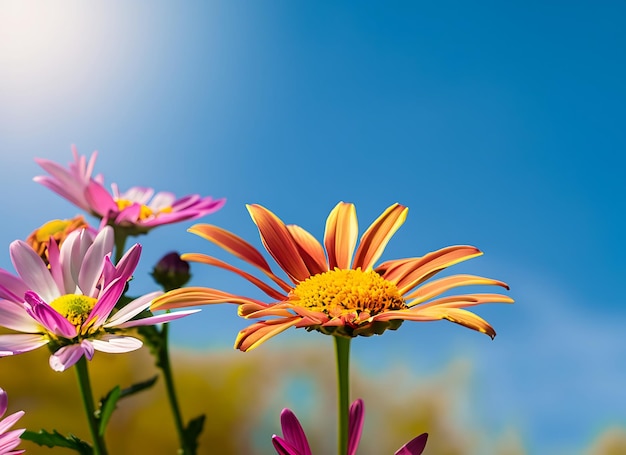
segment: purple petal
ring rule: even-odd
[[[297,450],[286,441],[278,436],[274,435],[272,437],[272,442],[276,451],[280,455],[304,455]]]
[[[142,341],[134,337],[106,334],[99,338],[90,340],[89,341],[95,349],[101,352],[112,353],[124,353],[136,350],[142,347],[143,345]]]
[[[281,426],[283,434],[283,438],[302,455],[311,455],[311,451],[305,434],[295,414],[289,409],[285,408],[281,413]]]
[[[77,336],[77,328],[72,324],[62,315],[49,305],[42,300],[36,293],[29,291],[25,295],[25,299],[24,308],[29,315],[43,326],[48,331],[65,338],[71,339]]]
[[[10,253],[12,261],[16,270],[26,285],[40,295],[47,301],[51,301],[60,296],[60,292],[47,266],[35,251],[27,244],[19,239],[10,244]]]
[[[356,399],[351,405],[349,411],[348,447],[347,455],[355,455],[360,441],[364,419],[364,405],[362,399]]]
[[[8,334],[4,335],[0,335],[0,357],[11,355],[16,355],[36,349],[48,343],[49,341],[46,337],[40,334]]]
[[[396,455],[421,455],[426,446],[428,434],[427,433],[423,433],[410,441],[404,445],[393,454]]]
[[[76,344],[65,346],[56,351],[50,358],[49,361],[50,367],[55,371],[64,371],[74,365],[84,354],[88,360],[92,359],[94,352],[94,348],[88,340],[83,340],[80,344]]]

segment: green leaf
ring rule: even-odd
[[[64,436],[55,430],[51,433],[43,429],[38,432],[26,431],[21,435],[21,439],[30,441],[42,446],[46,446],[51,448],[56,447],[64,447],[74,450],[82,455],[93,455],[93,449],[87,442],[83,441],[71,434],[68,437]]]
[[[201,415],[191,420],[190,420],[184,431],[185,446],[191,450],[191,454],[192,453],[196,454],[198,446],[198,438],[202,432],[205,421],[205,415]]]
[[[100,436],[104,435],[107,425],[116,407],[116,404],[120,397],[122,392],[120,387],[116,386],[102,399],[100,400],[98,412],[97,410],[96,415],[99,421],[99,426],[98,431]]]
[[[149,379],[139,383],[136,383],[122,390],[121,392],[120,399],[137,393],[141,391],[149,388],[153,386],[156,382],[159,376],[155,374],[155,376]]]

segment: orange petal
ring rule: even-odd
[[[436,307],[428,308],[423,311],[416,311],[417,308],[412,310],[402,310],[390,311],[376,315],[372,319],[374,320],[387,321],[395,319],[418,321],[431,321],[445,319],[488,335],[493,339],[496,334],[495,330],[485,320],[471,312],[462,309],[454,308],[444,308]]]
[[[256,286],[273,299],[279,300],[283,300],[287,298],[285,294],[280,292],[254,276],[218,259],[203,254],[195,253],[186,253],[180,256],[182,260],[202,263],[231,271],[241,276]]]
[[[404,294],[442,270],[450,266],[463,261],[482,255],[481,251],[474,247],[461,245],[462,246],[451,246],[430,253],[420,258],[412,258],[400,260],[388,261],[380,265],[376,270],[379,273],[386,279],[396,284],[400,293]]]
[[[391,206],[382,213],[379,217],[367,230],[362,236],[357,250],[352,268],[355,269],[360,267],[363,270],[368,270],[381,256],[389,240],[397,230],[404,222],[408,212],[408,208],[396,203]]]
[[[221,303],[248,304],[267,305],[257,300],[224,292],[219,290],[201,287],[187,287],[170,291],[155,299],[150,306],[151,310],[159,309],[164,310],[191,306]]]
[[[489,303],[514,303],[513,299],[507,296],[500,294],[474,294],[450,296],[434,300],[417,306],[412,301],[407,305],[414,308],[424,309],[433,307],[454,308],[461,308],[474,306]]]
[[[196,224],[187,230],[219,246],[237,257],[258,268],[262,271],[279,286],[287,292],[292,288],[288,284],[274,274],[265,259],[259,251],[243,239],[232,233],[216,226],[205,224]]]
[[[266,249],[275,260],[279,266],[283,269],[296,284],[303,281],[311,275],[303,259],[300,255],[296,244],[292,236],[282,221],[274,214],[260,205],[253,204],[247,206],[249,212],[260,233],[261,239]]]
[[[424,284],[410,293],[404,296],[406,301],[413,299],[409,306],[413,306],[428,300],[456,287],[471,285],[497,285],[509,289],[508,285],[501,281],[473,275],[455,275],[446,277]]]
[[[358,235],[358,222],[354,205],[349,203],[339,202],[328,216],[326,223],[324,242],[328,256],[329,270],[334,270],[335,266],[341,269],[349,269],[356,244]]]
[[[263,307],[257,307],[255,311],[250,311],[253,307],[250,305],[243,305],[239,307],[238,315],[247,318],[254,319],[271,316],[286,317],[294,317],[293,313],[289,311],[292,307],[292,305],[284,302],[280,302],[275,304],[266,305]]]
[[[258,322],[240,331],[235,342],[235,348],[245,352],[255,348],[270,338],[280,333],[299,322],[301,318],[298,316],[287,319],[278,319]]]
[[[301,256],[306,264],[310,274],[313,275],[325,272],[329,270],[326,261],[326,257],[323,249],[321,245],[314,236],[300,226],[294,225],[287,225],[287,228],[294,240]]]

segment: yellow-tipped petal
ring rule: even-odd
[[[409,209],[397,203],[391,206],[380,215],[362,236],[359,246],[356,252],[352,269],[360,268],[364,271],[372,267],[382,254],[388,242],[397,230],[404,222]]]
[[[479,256],[483,254],[480,250],[472,246],[460,245],[443,248],[419,258],[412,258],[401,260],[388,261],[375,268],[377,272],[382,274],[385,279],[395,283],[401,293],[404,294],[444,269],[463,261]]]
[[[324,251],[321,245],[314,236],[300,226],[294,225],[287,225],[287,229],[291,234],[298,248],[300,255],[306,264],[310,274],[312,275],[325,272],[328,268]]]
[[[254,349],[270,338],[280,333],[299,322],[300,317],[294,317],[290,319],[280,319],[267,321],[263,321],[253,324],[239,332],[234,347],[242,351],[246,352]]]
[[[406,301],[413,299],[409,305],[410,306],[419,304],[444,293],[456,287],[471,285],[497,285],[509,289],[508,285],[501,281],[473,275],[455,275],[446,277],[424,284],[410,293],[404,296]]]
[[[188,287],[170,291],[155,299],[150,306],[151,310],[164,310],[194,306],[221,303],[244,304],[257,304],[266,305],[257,300],[232,294],[214,289],[199,287]]]
[[[358,223],[356,214],[356,210],[353,204],[341,202],[331,211],[327,219],[325,230],[324,242],[328,256],[329,270],[333,270],[336,267],[343,269],[349,269],[356,245],[358,237]]]
[[[277,300],[284,300],[287,296],[254,276],[242,270],[213,257],[197,253],[186,253],[180,256],[182,260],[202,263],[218,267],[235,273],[244,278],[256,286],[270,297]]]
[[[302,281],[309,277],[310,273],[303,259],[300,255],[296,244],[292,236],[283,222],[275,215],[270,211],[260,205],[252,204],[247,206],[249,212],[260,233],[261,239],[266,249],[278,264],[295,283]]]

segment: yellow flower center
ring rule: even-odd
[[[324,312],[332,317],[343,315],[366,313],[371,316],[389,310],[397,310],[407,308],[396,286],[373,271],[335,269],[334,270],[315,275],[298,284],[291,294],[299,298],[292,303],[314,311]]]
[[[162,213],[172,213],[172,207],[168,206],[162,208],[155,212],[149,207],[143,204],[142,203],[140,210],[139,219],[144,220],[151,217],[156,216]],[[129,207],[135,203],[135,202],[125,199],[117,199],[116,201],[119,211],[123,210]]]
[[[97,301],[97,299],[84,295],[68,294],[60,297],[51,302],[49,305],[62,315],[72,324],[77,327],[81,327],[86,320]]]

